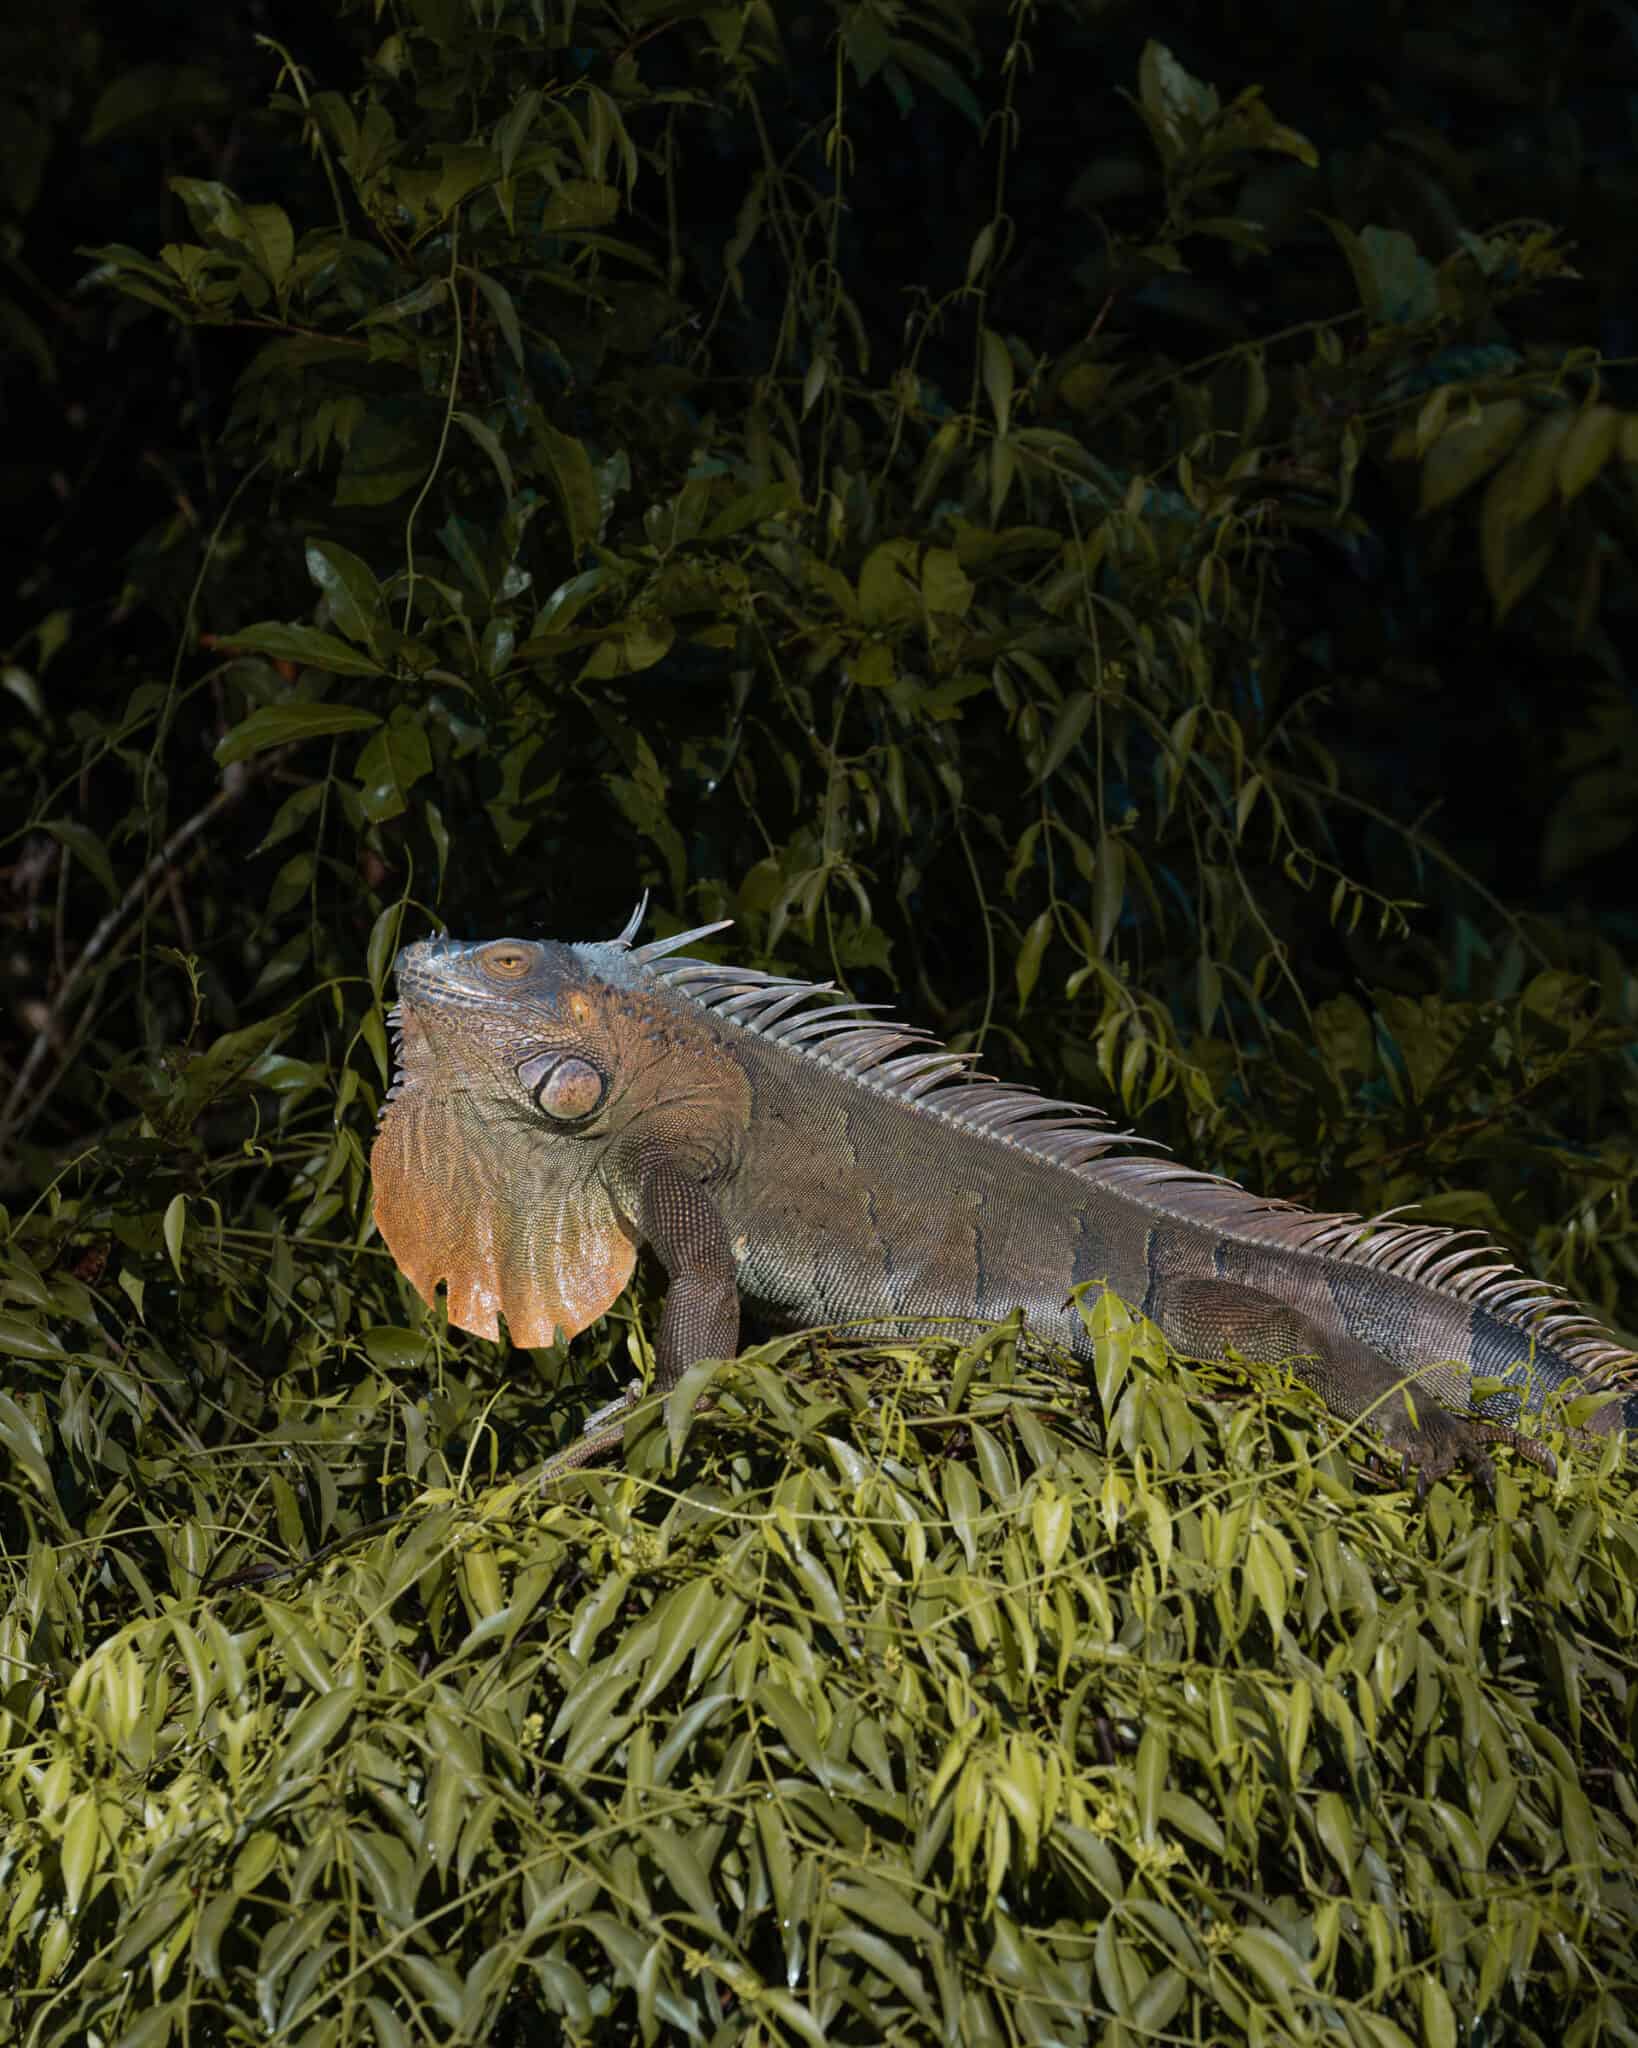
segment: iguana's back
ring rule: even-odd
[[[1638,1362],[1578,1307],[1445,1228],[1317,1215],[1138,1151],[1094,1112],[972,1075],[967,1059],[805,984],[678,956],[684,939],[634,948],[633,929],[607,945],[431,942],[400,955],[402,1070],[376,1145],[377,1217],[390,1246],[425,1295],[448,1280],[451,1320],[493,1336],[504,1312],[515,1340],[534,1344],[584,1327],[628,1278],[636,1242],[652,1243],[673,1277],[658,1353],[664,1376],[736,1344],[740,1294],[795,1322],[867,1321],[894,1333],[1023,1307],[1035,1329],[1084,1352],[1083,1324],[1066,1299],[1080,1282],[1106,1283],[1190,1355],[1291,1361],[1341,1415],[1370,1414],[1396,1446],[1431,1469],[1477,1451],[1484,1429],[1406,1402],[1395,1384],[1409,1374],[1459,1415],[1470,1409],[1473,1378],[1503,1383],[1471,1402],[1472,1413],[1513,1421],[1539,1407],[1548,1388],[1634,1384]],[[1620,1403],[1587,1420],[1593,1430],[1619,1426]]]

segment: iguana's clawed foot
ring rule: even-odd
[[[1487,1493],[1495,1493],[1495,1472],[1487,1446],[1499,1443],[1507,1445],[1551,1476],[1558,1470],[1554,1456],[1541,1442],[1500,1424],[1455,1414],[1424,1395],[1416,1404],[1415,1420],[1407,1413],[1391,1420],[1383,1430],[1390,1453],[1397,1453],[1402,1479],[1414,1480],[1418,1501],[1424,1499],[1429,1489],[1459,1467],[1466,1469]]]
[[[636,1404],[642,1396],[644,1390],[642,1381],[633,1380],[619,1396],[588,1416],[583,1426],[582,1435],[590,1435],[600,1430],[617,1415],[622,1415]]]
[[[627,1416],[643,1397],[643,1383],[634,1381],[620,1396],[594,1413],[587,1419],[580,1436],[548,1459],[540,1470],[538,1484],[544,1490],[564,1474],[578,1469],[618,1449],[623,1440]]]

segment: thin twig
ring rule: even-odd
[[[238,801],[251,778],[243,764],[234,763],[225,770],[223,785],[203,808],[180,826],[151,858],[114,907],[100,921],[64,977],[20,1067],[0,1114],[0,1150],[34,1113],[23,1108],[55,1040],[63,1015],[116,937],[126,918],[145,900],[151,887],[162,878],[181,852],[225,810]]]

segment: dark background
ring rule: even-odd
[[[724,49],[696,16],[581,17],[572,40],[425,7],[74,11],[7,26],[4,506],[11,531],[6,860],[13,1184],[34,1186],[110,1129],[134,1134],[214,1031],[242,1029],[328,976],[355,977],[382,912],[405,895],[458,930],[613,931],[646,883],[666,919],[738,912],[742,955],[843,976],[952,1036],[987,1030],[997,1065],[1122,1106],[1196,1158],[1321,1203],[1432,1197],[1616,1312],[1627,1281],[1638,725],[1632,689],[1632,440],[1572,500],[1553,498],[1539,571],[1503,600],[1478,487],[1418,517],[1418,461],[1394,442],[1441,389],[1458,412],[1519,400],[1529,421],[1633,401],[1634,36],[1619,10],[1335,8],[1043,8],[1009,64],[1013,15],[976,5],[894,38],[872,15],[778,9],[779,42]],[[337,394],[318,372],[242,385],[274,333],[358,336],[446,260],[448,221],[383,240],[349,189],[347,289],[278,310],[227,295],[172,319],[114,287],[166,243],[202,243],[177,177],[285,210],[299,239],[334,219],[335,135],[309,118],[259,35],[276,36],[313,94],[390,109],[401,166],[490,134],[531,84],[549,109],[596,83],[625,107],[643,168],[601,250],[471,222],[463,232],[521,308],[524,360],[476,316],[462,335],[462,404],[493,423],[539,507],[520,543],[528,594],[463,599],[471,629],[385,648],[374,680],[222,656],[253,621],[329,621],[303,559],[315,534],[344,547],[388,589],[421,467],[441,463],[416,525],[417,573],[501,571],[491,468],[461,435],[437,453],[452,358],[438,307],[387,323],[414,348],[348,385],[367,423],[302,460],[290,425]],[[1102,634],[1083,645],[1033,613],[1039,556],[993,559],[937,705],[847,687],[848,655],[790,576],[727,536],[692,593],[645,584],[629,615],[682,621],[663,661],[589,682],[555,646],[449,703],[489,613],[523,647],[543,595],[610,550],[628,595],[646,572],[644,515],[698,476],[767,480],[750,421],[772,393],[810,548],[851,581],[882,540],[949,547],[958,526],[1082,532],[1144,478],[1144,543],[1094,578]],[[414,798],[388,816],[348,794],[353,735],[260,755],[177,864],[144,865],[224,790],[221,735],[289,694],[345,702],[430,735]],[[1029,429],[1063,437],[1083,465],[1080,505],[1022,487],[990,518],[978,327],[1004,338]],[[1155,43],[1225,106],[1250,88],[1315,159],[1204,124],[1170,170],[1142,116],[1141,57]],[[626,471],[600,538],[574,530],[529,419]],[[1157,633],[1157,668],[1110,690],[1042,784],[1043,748],[1078,689]],[[1165,814],[1165,734],[1194,702],[1212,749]],[[1233,595],[1193,626],[1192,670],[1164,633],[1215,552]],[[329,1071],[349,1040],[353,995],[284,1028]],[[1336,227],[1399,237],[1403,299],[1385,263],[1371,303]],[[732,263],[729,246],[755,180],[779,179],[786,213]],[[1260,442],[1260,472],[1191,507],[1176,461],[1216,473]],[[845,398],[799,412],[803,378],[828,349],[846,368]],[[950,477],[917,496],[928,444],[952,420],[968,435]],[[398,487],[345,481],[371,432],[403,463]],[[998,223],[981,311],[961,291],[975,234]],[[1262,425],[1240,434],[1250,353],[1269,384]],[[546,276],[560,258],[602,286],[578,302]],[[198,998],[157,956],[166,945],[201,962]],[[853,490],[846,532],[823,528],[821,504]],[[913,372],[913,407],[893,425],[894,382]],[[618,618],[606,588],[579,625]],[[842,106],[848,155],[823,140]]]

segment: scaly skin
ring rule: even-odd
[[[919,1033],[877,1021],[811,987],[678,956],[679,940],[634,947],[635,923],[607,945],[428,941],[399,955],[399,1071],[373,1149],[376,1221],[397,1262],[429,1303],[444,1283],[452,1324],[529,1347],[576,1335],[611,1306],[647,1244],[670,1278],[656,1349],[656,1391],[665,1392],[694,1361],[734,1353],[744,1298],[786,1324],[862,1322],[883,1335],[912,1336],[955,1317],[993,1317],[1022,1305],[1032,1327],[1085,1358],[1091,1347],[1069,1290],[1098,1282],[1147,1315],[1184,1356],[1292,1367],[1342,1419],[1363,1418],[1424,1486],[1461,1463],[1487,1474],[1487,1446],[1501,1440],[1550,1465],[1545,1449],[1515,1429],[1552,1389],[1632,1388],[1637,1361],[1572,1305],[1437,1228],[1323,1217],[1132,1151],[1095,1113],[989,1082]],[[601,1421],[550,1468],[560,1472],[618,1444],[624,1418]],[[1626,1391],[1586,1424],[1594,1435],[1638,1421],[1638,1395]],[[1502,1383],[1472,1405],[1473,1377]]]

